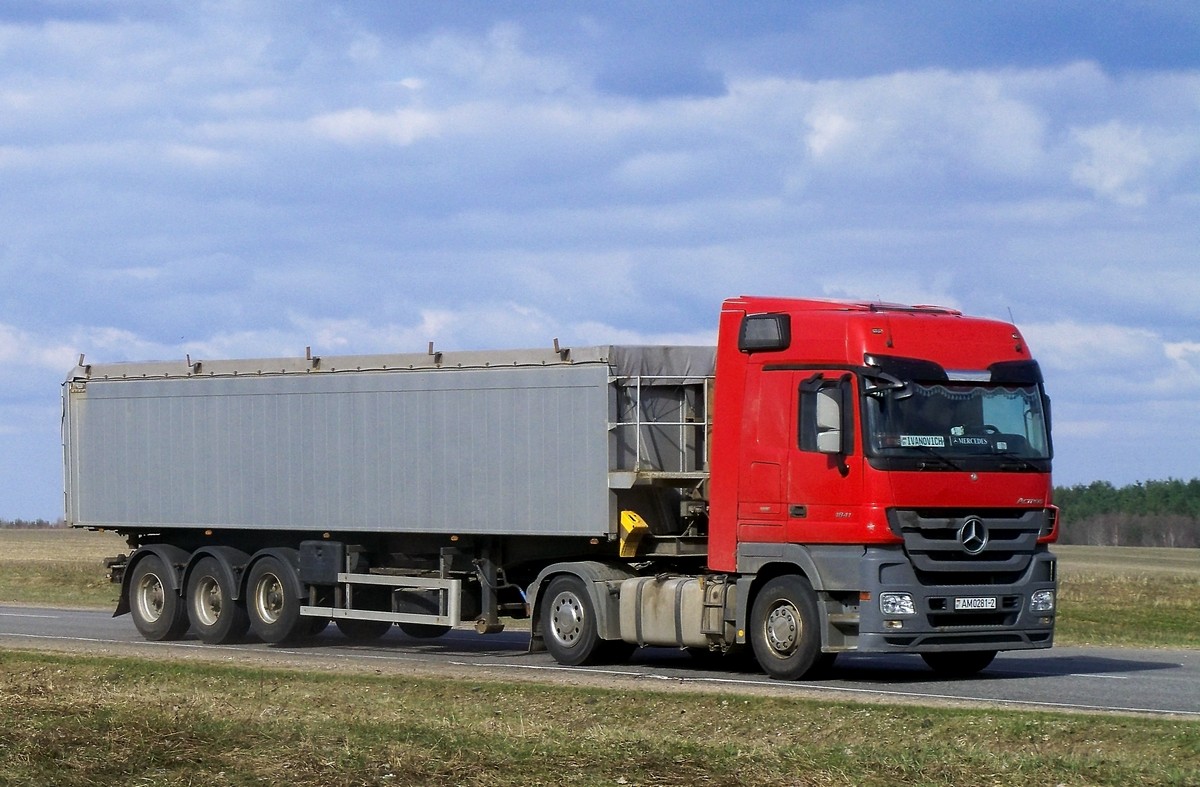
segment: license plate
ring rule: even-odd
[[[956,611],[977,610],[993,610],[997,608],[997,597],[961,597],[955,598],[954,607]]]

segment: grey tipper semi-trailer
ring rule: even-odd
[[[118,531],[133,551],[109,561],[113,580],[123,584],[118,614],[128,612],[146,639],[171,640],[191,630],[208,643],[236,642],[248,633],[273,644],[308,636],[332,621],[352,638],[376,638],[395,623],[412,636],[436,636],[472,620],[480,632],[498,631],[503,617],[534,617],[533,644],[546,644],[560,661],[580,663],[621,648],[615,585],[637,573],[620,562],[622,555],[695,576],[704,568],[703,505],[714,349],[710,347],[565,347],[542,350],[215,361],[78,365],[64,384],[66,516],[72,526]],[[681,645],[708,640],[694,630],[678,642],[673,621],[651,616],[639,623],[652,638]]]
[[[348,638],[373,639],[396,625],[412,637],[434,637],[464,623],[488,634],[512,618],[530,619],[530,645],[569,665],[622,659],[640,646],[667,646],[702,653],[747,649],[770,676],[791,681],[828,667],[840,653],[917,653],[936,671],[961,677],[985,669],[1000,651],[1052,647],[1056,614],[1058,509],[1052,503],[1049,401],[1039,367],[1015,325],[930,306],[743,296],[723,302],[715,347],[619,346],[417,354],[87,365],[82,357],[64,384],[66,514],[70,525],[120,532],[132,551],[108,561],[122,590],[118,607],[149,640],[169,640],[192,632],[206,643],[228,643],[250,634],[270,644],[303,638],[333,622]]]

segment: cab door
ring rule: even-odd
[[[863,465],[855,378],[844,370],[806,370],[791,372],[791,383],[796,392],[795,399],[793,440],[789,452],[786,490],[787,540],[793,543],[856,543],[861,541],[860,527],[866,515],[863,503]]]
[[[740,471],[737,514],[739,543],[859,543],[862,535],[856,529],[866,516],[861,503],[863,486],[862,451],[857,436],[859,419],[855,407],[855,384],[852,375],[838,370],[799,371],[794,368],[768,369],[748,379],[740,452],[744,462]]]

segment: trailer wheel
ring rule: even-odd
[[[228,574],[214,557],[205,557],[196,563],[189,576],[186,592],[188,614],[193,628],[202,641],[208,644],[225,644],[238,641],[244,637],[249,627],[249,619],[245,608],[234,599],[234,589]]]
[[[339,618],[334,622],[340,632],[350,640],[360,642],[372,641],[381,638],[391,629],[393,624],[389,621],[364,620],[344,618]]]
[[[251,631],[264,642],[271,644],[285,643],[309,635],[312,629],[311,623],[300,615],[301,601],[294,589],[299,585],[298,572],[285,562],[273,556],[267,556],[258,561],[251,570],[248,579],[247,607]]]
[[[591,663],[600,656],[602,641],[599,637],[595,610],[583,580],[572,575],[562,575],[554,578],[548,585],[542,605],[542,628],[547,649],[558,663],[573,666]]]
[[[131,574],[128,589],[130,611],[135,626],[145,639],[152,641],[166,641],[180,639],[187,630],[189,625],[186,606],[167,580],[169,568],[158,555],[151,554],[138,561]]]
[[[993,650],[987,651],[950,651],[922,653],[922,657],[928,666],[940,675],[949,678],[959,678],[972,676],[988,667],[998,653]]]
[[[784,575],[768,581],[755,598],[751,613],[751,642],[756,659],[764,671],[772,677],[784,680],[796,680],[802,678],[818,665],[820,654],[820,640],[819,619],[815,594],[808,580],[799,575]]]

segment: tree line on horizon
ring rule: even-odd
[[[1105,481],[1054,488],[1054,502],[1060,509],[1060,528],[1059,543],[1070,544],[1160,547],[1200,547],[1200,477],[1189,481],[1174,479],[1140,482],[1120,487]]]
[[[1060,530],[1059,543],[1104,546],[1183,547],[1200,548],[1200,477],[1189,481],[1174,479],[1141,482],[1119,487],[1105,480],[1054,489],[1054,503],[1060,507]],[[65,526],[63,520],[0,520],[0,528],[47,528]]]

